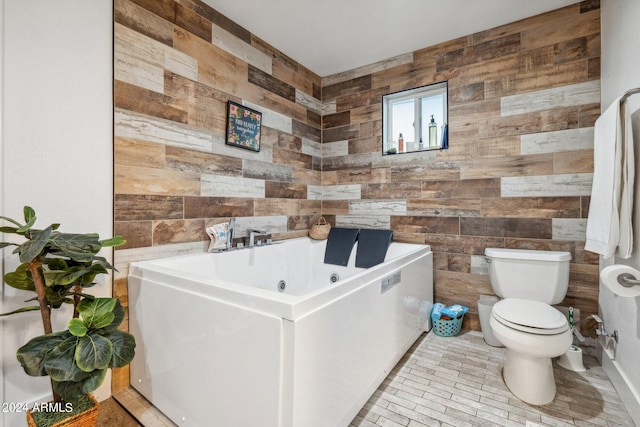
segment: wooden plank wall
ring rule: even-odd
[[[206,226],[236,217],[239,235],[248,227],[268,229],[278,239],[306,236],[310,222],[320,215],[321,201],[307,198],[307,186],[321,186],[321,78],[198,0],[114,0],[114,58],[115,232],[126,237],[128,243],[114,252],[118,271],[113,292],[127,305],[127,266],[134,261],[206,250],[209,239],[205,232]],[[224,145],[227,100],[243,103],[264,113],[260,153]],[[121,390],[129,385],[127,368],[114,371],[113,391]]]
[[[483,255],[486,246],[570,251],[573,257],[568,295],[562,305],[578,308],[584,315],[598,312],[598,256],[583,250],[593,167],[593,125],[600,112],[600,40],[599,1],[589,1],[392,58],[366,67],[323,78],[323,215],[339,226],[393,228],[395,240],[431,244],[435,254],[435,299],[446,304],[461,303],[471,308],[464,325],[478,330],[477,301],[480,294],[492,294]],[[449,81],[449,149],[436,152],[382,156],[381,95],[444,80]]]
[[[477,295],[491,293],[482,255],[486,246],[569,250],[573,255],[570,290],[564,303],[588,313],[597,313],[598,257],[582,250],[591,183],[593,124],[599,113],[599,1],[590,1],[413,52],[323,79],[198,0],[114,0],[115,233],[125,235],[129,243],[115,251],[116,277],[114,292],[127,305],[127,275],[129,262],[205,250],[208,243],[205,226],[237,216],[242,227],[268,228],[278,239],[305,236],[311,220],[322,213],[336,225],[393,228],[396,240],[431,244],[435,252],[435,291],[438,302],[467,304],[472,310],[465,325],[478,330]],[[450,150],[381,157],[381,95],[443,80],[450,81]],[[224,145],[225,108],[227,100],[243,103],[265,113],[261,152],[257,153]],[[129,386],[127,369],[114,370],[113,391]]]

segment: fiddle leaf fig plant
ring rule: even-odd
[[[78,305],[79,318],[69,319],[68,330],[34,338],[18,350],[17,356],[26,373],[33,376],[49,375],[52,381],[53,389],[66,400],[73,401],[94,390],[101,384],[109,368],[124,366],[130,362],[134,355],[135,341],[130,334],[117,330],[118,326],[124,317],[124,310],[116,298],[99,298],[91,299],[85,298]]]
[[[125,316],[124,309],[117,298],[97,298],[84,292],[85,288],[93,286],[98,275],[107,273],[114,268],[105,258],[97,255],[102,248],[122,245],[126,242],[120,235],[106,240],[99,240],[99,235],[94,233],[78,234],[58,232],[59,224],[52,224],[42,230],[33,228],[36,221],[35,211],[30,206],[24,206],[24,224],[7,217],[0,218],[12,225],[0,227],[0,233],[21,235],[25,240],[21,243],[1,242],[0,248],[15,246],[13,253],[19,255],[20,264],[14,271],[4,274],[4,282],[11,287],[36,294],[30,301],[37,301],[38,305],[29,305],[1,315],[6,315],[39,310],[45,334],[32,339],[17,350],[17,357],[26,373],[31,376],[50,376],[55,401],[64,400],[74,402],[101,385],[109,368],[126,366],[133,359],[135,352],[135,340],[132,335],[118,329]],[[51,310],[59,308],[66,303],[73,305],[73,314],[64,331],[52,332]]]

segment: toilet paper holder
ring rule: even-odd
[[[621,285],[628,288],[638,285],[640,285],[640,280],[636,279],[632,274],[628,273],[622,273],[617,276],[617,282]]]
[[[617,296],[635,298],[640,297],[640,271],[630,266],[619,264],[614,264],[604,267],[600,272],[601,284],[605,286]]]

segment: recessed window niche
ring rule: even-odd
[[[448,148],[448,82],[444,81],[429,85],[384,95],[382,99],[383,107],[383,135],[382,154],[385,155],[444,149]]]

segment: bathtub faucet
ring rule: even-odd
[[[249,229],[247,230],[248,236],[248,247],[253,247],[255,244],[255,236],[258,235],[262,235],[267,234],[267,230],[255,229]]]

